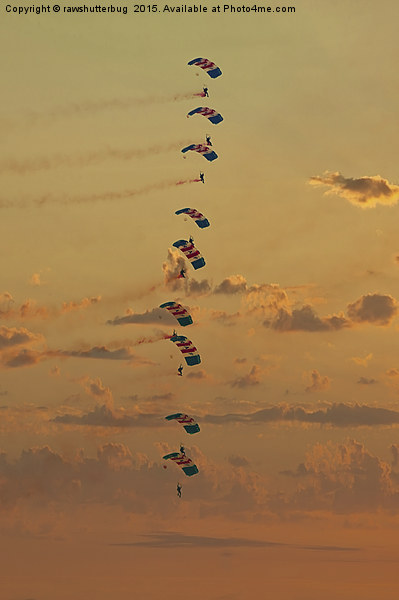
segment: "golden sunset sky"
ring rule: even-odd
[[[212,13],[209,1],[207,14],[167,13],[134,12],[134,4],[102,2],[101,6],[127,6],[128,13],[70,14],[63,7],[84,5],[80,0],[60,0],[61,12],[17,14],[1,6],[0,30],[2,87],[0,110],[0,245],[0,548],[4,557],[0,600],[159,600],[236,600],[269,597],[281,600],[396,599],[399,520],[399,250],[398,107],[398,3],[393,0],[293,0],[293,13]],[[202,363],[176,374],[183,356],[167,338],[174,329],[194,342]],[[192,236],[207,265],[196,271],[186,262],[187,279],[176,278],[185,260],[172,243]],[[179,449],[181,443],[200,473],[188,478],[162,455]],[[189,310],[195,323],[183,329],[159,304],[177,300]],[[181,153],[183,147],[204,142],[208,133],[219,158],[211,163],[195,152]],[[178,411],[192,415],[202,431],[189,437],[178,423],[163,418]],[[188,60],[206,56],[221,68],[223,75],[214,80]],[[222,114],[224,121],[215,126],[200,115],[185,117],[196,106],[209,106]],[[174,212],[185,207],[196,208],[210,220],[210,228],[199,229],[192,219]],[[197,96],[207,84],[210,98]],[[183,485],[181,500],[176,495],[177,481]],[[10,7],[43,6],[21,2]],[[203,170],[206,184],[195,181]]]

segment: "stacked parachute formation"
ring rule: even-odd
[[[198,351],[194,345],[186,336],[179,335],[173,330],[173,335],[168,337],[181,351],[188,366],[194,366],[202,362]],[[194,270],[202,268],[206,265],[205,260],[196,246],[191,235],[189,240],[181,239],[174,242],[173,246],[181,251],[191,264]],[[193,476],[199,472],[198,468],[187,455],[184,447],[181,443],[179,451],[171,452],[163,456],[164,461],[174,461],[188,477]],[[185,327],[194,323],[188,311],[180,304],[169,300],[159,306],[169,311],[177,320],[180,326]],[[200,426],[192,417],[182,412],[179,412],[165,416],[166,421],[176,421],[182,425],[187,434],[193,435],[200,432]],[[211,148],[212,144],[210,136],[205,134],[206,144],[191,144],[180,151],[184,154],[190,151],[199,152],[209,163],[219,158],[215,151]],[[175,215],[186,215],[193,219],[198,228],[202,230],[210,227],[210,222],[202,213],[195,208],[186,207],[175,211]],[[223,121],[222,115],[212,108],[204,107],[197,107],[188,112],[187,117],[197,115],[204,116],[212,125],[217,125]],[[202,68],[213,80],[222,75],[220,68],[214,63],[204,58],[197,58],[188,62],[188,64]],[[177,483],[177,495],[181,498],[181,484]],[[185,277],[185,269],[181,269],[179,277]],[[181,364],[177,374],[182,375],[183,368]],[[204,184],[204,174],[200,173],[200,179]],[[208,96],[208,88],[204,87],[205,96]]]

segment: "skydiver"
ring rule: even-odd
[[[177,335],[177,333],[174,328],[172,335],[172,337],[176,337]]]
[[[185,275],[186,271],[183,267],[180,271],[178,278],[185,278]]]
[[[207,133],[206,135],[206,144],[210,146],[212,146],[211,138]]]
[[[180,499],[181,497],[181,493],[182,487],[178,481],[177,486],[177,495]]]
[[[204,178],[204,173],[200,172],[199,177],[200,177],[200,181],[203,183],[205,183]]]
[[[203,86],[203,89],[204,97],[209,97],[208,90],[209,89],[205,86]]]
[[[183,445],[181,443],[180,448],[180,453],[185,456],[185,449]]]
[[[192,244],[194,244],[194,238],[190,235],[189,239],[189,243]]]
[[[183,369],[183,365],[182,367],[181,363],[177,370],[178,372],[178,376],[182,376]]]

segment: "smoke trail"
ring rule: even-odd
[[[130,160],[134,158],[143,158],[149,156],[171,151],[187,143],[187,141],[177,141],[179,142],[162,145],[158,145],[143,149],[122,150],[109,148],[101,151],[91,152],[79,154],[75,156],[58,154],[51,157],[42,157],[24,160],[12,159],[7,159],[0,161],[0,173],[11,172],[22,175],[28,172],[53,169],[61,166],[72,167],[82,167],[100,163],[108,159],[123,160]]]
[[[41,206],[51,203],[69,204],[92,203],[101,201],[118,200],[123,200],[140,195],[144,195],[156,190],[160,190],[201,181],[198,179],[184,179],[186,180],[162,182],[145,186],[145,187],[134,190],[125,190],[117,192],[112,191],[95,194],[70,196],[64,195],[55,196],[50,193],[28,200],[21,200],[17,202],[7,201],[0,198],[0,208],[25,208],[31,204],[35,204]]]
[[[32,126],[45,120],[57,118],[66,118],[70,117],[92,115],[109,110],[128,110],[132,108],[144,107],[155,104],[165,104],[167,103],[188,100],[197,96],[202,96],[204,92],[185,92],[187,93],[176,94],[172,96],[151,96],[144,98],[127,97],[123,98],[113,98],[95,101],[89,101],[78,103],[73,103],[63,106],[57,106],[44,112],[34,111],[27,111],[23,117],[17,120],[9,119],[2,119],[2,128],[8,128]]]

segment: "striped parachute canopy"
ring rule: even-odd
[[[206,71],[209,76],[214,79],[222,75],[222,72],[218,66],[214,63],[205,58],[196,58],[188,62],[188,65],[192,65],[197,66],[201,68]]]
[[[173,461],[182,468],[182,469],[187,476],[191,476],[196,474],[199,472],[197,467],[190,458],[188,458],[185,454],[178,452],[173,452],[163,456],[164,461],[169,459]]]
[[[189,151],[194,151],[200,154],[207,160],[211,162],[217,159],[219,157],[218,156],[215,151],[214,151],[208,146],[200,144],[190,144],[190,145],[186,147],[181,150],[182,153],[185,153]]]
[[[183,413],[178,413],[169,415],[164,418],[167,420],[176,420],[182,424],[187,433],[192,434],[199,432],[200,428],[193,418]]]
[[[190,111],[187,115],[187,117],[192,116],[196,114],[198,114],[208,118],[208,120],[214,124],[217,124],[223,121],[223,119],[222,115],[215,110],[207,107],[197,107],[197,108]]]
[[[201,359],[197,349],[188,338],[184,336],[172,335],[169,339],[174,342],[184,356],[187,365],[192,366],[196,365],[201,363]]]
[[[172,245],[182,251],[186,257],[190,262],[195,270],[196,270],[205,266],[205,261],[204,259],[194,245],[194,244],[186,240],[178,240]]]
[[[160,305],[160,308],[164,308],[168,310],[177,320],[181,326],[187,326],[192,324],[193,322],[191,315],[188,312],[181,304],[174,302],[169,301]]]
[[[184,208],[175,212],[176,215],[182,214],[186,214],[192,218],[195,222],[199,228],[205,228],[210,226],[208,219],[204,217],[204,215],[193,208]]]

